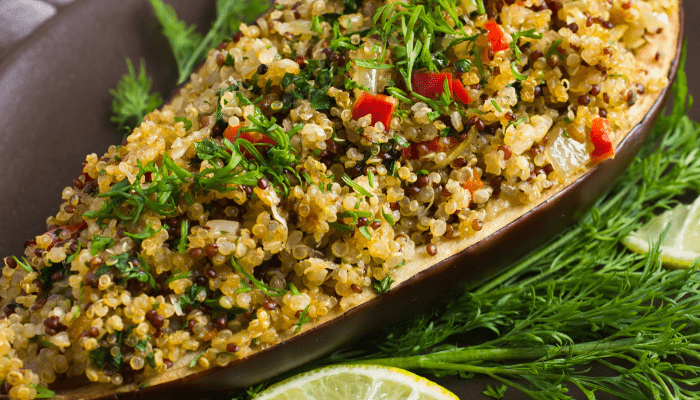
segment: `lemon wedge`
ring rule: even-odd
[[[640,254],[647,254],[651,245],[658,242],[663,232],[669,229],[660,244],[660,257],[665,267],[677,269],[689,268],[695,260],[700,257],[700,196],[693,203],[688,205],[680,204],[674,208],[652,218],[643,226],[623,239],[622,243],[631,250]]]
[[[389,400],[458,400],[457,396],[429,380],[402,369],[375,365],[361,365],[357,364],[325,367],[297,375],[270,387],[256,396],[254,400]]]

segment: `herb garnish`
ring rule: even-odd
[[[308,313],[309,305],[307,305],[304,310],[302,310],[299,316],[298,322],[296,323],[296,327],[294,331],[294,333],[298,333],[301,329],[304,324],[308,323],[310,319],[308,315]]]
[[[149,0],[162,29],[164,35],[169,43],[177,63],[178,71],[178,84],[183,82],[187,79],[197,63],[205,56],[208,49],[226,38],[230,37],[238,28],[241,20],[247,20],[249,16],[256,16],[265,10],[268,6],[267,2],[258,1],[246,2],[223,0],[217,0],[217,17],[208,33],[203,37],[195,31],[195,27],[186,25],[183,21],[179,20],[173,8],[159,0]]]
[[[181,224],[181,233],[180,231],[181,237],[178,246],[178,252],[181,254],[185,254],[187,247],[187,235],[189,231],[189,221],[188,219],[184,219]]]
[[[372,285],[372,286],[378,294],[383,294],[389,291],[391,285],[394,281],[394,280],[391,276],[387,275],[380,281],[376,280],[373,280]]]
[[[151,226],[149,222],[144,230],[136,234],[134,234],[126,232],[124,234],[130,237],[135,240],[140,241],[142,241],[154,235],[159,232],[162,228],[162,227],[157,230],[156,230]]]
[[[36,394],[35,398],[54,398],[55,394],[55,392],[41,385],[36,386],[30,382],[29,386],[34,388],[36,390]]]
[[[110,119],[112,122],[117,124],[120,130],[130,132],[134,127],[139,125],[143,119],[145,115],[149,113],[162,104],[163,101],[159,93],[150,93],[152,81],[146,74],[145,65],[145,61],[141,58],[138,76],[136,74],[131,60],[127,57],[126,61],[128,73],[122,77],[115,89],[110,89],[110,93],[114,97],[112,103],[112,115]]]
[[[273,297],[278,297],[282,296],[287,293],[287,291],[273,288],[267,285],[256,278],[251,274],[244,270],[232,257],[231,259],[231,263],[235,270],[240,273],[250,281],[254,285],[264,293],[265,295]]]
[[[373,194],[372,194],[364,188],[352,180],[347,174],[343,174],[342,179],[346,184],[356,191],[362,195],[366,197],[373,197]]]

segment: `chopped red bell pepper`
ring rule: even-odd
[[[238,138],[246,140],[253,144],[263,144],[263,146],[255,146],[260,150],[265,150],[271,146],[275,146],[277,144],[274,140],[259,132],[244,132],[238,133],[240,125],[233,126],[229,125],[224,132],[224,138],[228,139],[232,143]],[[252,155],[246,150],[242,148],[243,155],[248,159],[252,159]]]
[[[610,129],[610,122],[605,118],[593,118],[590,138],[594,148],[590,154],[590,157],[593,162],[599,162],[614,156],[614,149],[609,137]]]
[[[224,134],[224,138],[228,139],[231,143],[233,143],[237,136],[238,131],[240,127],[240,125],[232,126],[230,125],[225,129]]]
[[[87,222],[83,221],[83,222],[76,224],[72,225],[60,226],[52,229],[45,233],[52,237],[52,241],[46,250],[51,250],[54,246],[63,241],[66,240],[75,238],[79,233],[87,227]],[[66,239],[61,239],[60,234],[61,230],[66,230],[70,233],[70,237]]]
[[[493,51],[496,52],[509,49],[509,45],[505,34],[502,30],[500,26],[492,19],[485,23],[488,37],[492,46]]]
[[[430,98],[434,98],[440,95],[444,92],[444,82],[446,79],[448,83],[448,87],[451,87],[452,79],[452,75],[449,73],[440,73],[424,71],[413,71],[411,78],[411,83],[413,91],[418,94]]]
[[[458,144],[459,144],[459,139],[455,137],[440,137],[432,140],[418,143],[411,143],[409,147],[403,149],[403,154],[404,158],[411,160],[417,159],[424,155],[441,151],[451,148]]]
[[[468,92],[460,80],[456,79],[457,80],[452,81],[451,88],[454,95],[462,101],[465,105],[471,102],[471,99]]]
[[[390,125],[391,117],[398,103],[396,98],[379,94],[374,95],[363,91],[353,105],[351,110],[353,119],[357,120],[369,114],[372,116],[372,126],[378,122],[382,122],[385,128],[385,131],[388,131]]]
[[[462,184],[463,188],[467,189],[471,194],[480,189],[484,186],[484,184],[480,177],[475,174],[474,174]]]

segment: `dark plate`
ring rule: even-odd
[[[114,87],[126,70],[124,59],[128,56],[137,63],[140,58],[144,59],[155,90],[169,94],[176,79],[175,63],[146,0],[77,0],[36,32],[10,55],[0,66],[0,172],[2,186],[0,193],[0,227],[4,228],[0,238],[0,255],[22,254],[22,242],[45,230],[46,217],[56,213],[62,189],[80,174],[85,155],[91,153],[103,154],[109,145],[121,143],[122,135],[108,122],[111,99],[108,89]],[[395,307],[404,310],[404,316],[412,312],[405,304],[443,297],[445,287],[454,287],[455,282],[464,282],[463,255],[458,255],[413,278],[378,301],[373,301],[353,310],[341,319],[294,338],[284,345],[291,349],[283,353],[266,351],[254,356],[233,374],[231,370],[210,370],[197,375],[209,381],[213,393],[219,383],[235,377],[239,384],[246,385],[262,377],[269,377],[317,356],[346,340],[355,339],[398,315],[387,311]],[[553,236],[567,225],[573,216],[570,211],[587,209],[600,194],[608,189],[634,156],[646,136],[645,130],[638,129],[625,140],[613,162],[607,162],[577,182],[576,187],[561,193],[514,224],[468,250],[469,256],[480,261],[467,278],[472,281],[494,273],[493,267],[502,267],[540,241],[527,233],[543,220],[547,221],[547,232]],[[171,4],[184,19],[201,27],[208,27],[214,17],[213,0],[170,0]],[[465,381],[451,378],[437,380],[463,398],[480,397],[487,384],[496,382],[483,378]],[[663,104],[659,100],[645,122],[648,126]],[[170,389],[187,391],[189,378],[185,380]],[[498,250],[501,245],[516,249],[505,257]],[[519,398],[514,391],[509,391],[509,398]]]

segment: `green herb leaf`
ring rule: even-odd
[[[90,252],[94,257],[98,252],[103,251],[110,247],[114,245],[114,240],[109,237],[105,237],[95,234],[94,233],[90,246]]]
[[[224,61],[223,66],[227,66],[234,67],[235,65],[235,59],[230,55],[232,54],[228,53],[225,60]]]
[[[144,229],[144,230],[136,234],[125,232],[125,234],[133,239],[138,241],[142,241],[147,238],[151,237],[161,230],[162,230],[162,227],[157,230],[155,230],[152,226],[151,228],[150,221]],[[94,238],[93,241],[94,243]],[[94,244],[93,247],[94,249]]]
[[[78,256],[81,250],[82,246],[80,241],[78,239],[77,244],[77,250],[72,254],[67,257],[64,262],[65,265],[70,265],[74,259]]]
[[[206,351],[206,349],[202,351],[193,359],[189,365],[190,368],[194,368],[197,365],[198,361],[203,355]]]
[[[331,222],[330,221],[329,226],[338,231],[342,233],[349,232],[355,229],[351,226],[339,223]]]
[[[395,225],[395,221],[393,217],[390,213],[386,213],[382,211],[382,215],[385,220],[392,226],[394,226]]]
[[[371,234],[370,234],[368,229],[367,226],[363,226],[359,228],[358,229],[359,233],[363,235],[367,240],[371,240]]]
[[[547,59],[556,53],[559,53],[558,47],[564,39],[562,38],[556,40],[552,43],[548,49],[545,54],[545,58]]]
[[[150,367],[152,368],[156,368],[157,367],[157,363],[156,365],[154,354],[152,352],[147,355],[146,354],[145,360]]]
[[[31,266],[30,267],[27,261],[26,258],[22,257],[22,261],[21,261],[14,256],[13,257],[14,261],[20,266],[27,272],[29,273],[33,272],[33,270]]]
[[[364,188],[352,180],[347,174],[343,174],[342,179],[345,183],[359,193],[366,197],[373,197],[373,194],[372,194]]]
[[[181,237],[178,246],[178,252],[181,254],[185,254],[185,253],[187,249],[187,235],[189,231],[189,221],[188,219],[184,219],[181,224]]]
[[[187,278],[191,275],[189,271],[181,272],[180,270],[176,270],[173,274],[166,279],[163,284],[163,288],[164,288],[168,287],[169,283],[177,280]]]
[[[309,306],[307,305],[304,310],[300,313],[298,322],[296,324],[296,328],[294,332],[294,333],[298,333],[301,329],[304,324],[308,323],[310,319],[308,315],[308,310]]]
[[[230,37],[238,28],[241,21],[258,15],[270,5],[266,1],[256,0],[249,2],[222,0],[217,0],[217,17],[209,31],[204,38],[196,32],[194,26],[188,26],[178,18],[176,13],[171,6],[164,4],[162,0],[149,0],[162,29],[164,35],[169,43],[177,64],[179,77],[177,83],[179,84],[185,81],[193,71],[195,65],[204,58],[208,49],[225,38]]]
[[[251,283],[259,289],[265,294],[272,297],[278,297],[282,296],[287,293],[285,290],[277,289],[271,287],[265,284],[246,271],[231,257],[231,263],[235,270],[251,281]]]
[[[152,81],[146,74],[145,65],[145,61],[141,58],[138,76],[136,74],[131,60],[127,57],[126,61],[128,73],[122,77],[115,89],[110,89],[110,92],[113,97],[112,106],[112,115],[109,120],[117,124],[120,130],[128,132],[140,124],[145,115],[149,113],[162,104],[163,100],[159,93],[150,93]]]
[[[136,349],[142,352],[144,352],[146,349],[147,344],[149,343],[150,338],[148,335],[145,339],[138,341],[134,347]]]
[[[54,398],[55,396],[55,392],[41,385],[35,386],[33,385],[35,384],[30,384],[30,387],[34,387],[36,391],[36,396],[34,397],[39,399],[43,398]]]
[[[521,81],[527,79],[527,76],[521,73],[516,69],[514,64],[511,64],[510,68],[513,75],[516,79],[516,80]]]
[[[383,294],[389,291],[391,284],[395,281],[388,275],[386,275],[381,281],[375,280],[373,280],[372,285],[372,286],[379,295]]]
[[[194,57],[198,59],[201,56],[194,54],[202,40],[201,35],[195,31],[195,26],[187,26],[185,22],[179,19],[174,9],[160,0],[149,0],[156,16],[161,26],[163,34],[168,41],[176,61],[179,74],[178,83],[184,82],[191,71],[188,71],[187,65],[190,59]]]
[[[182,122],[186,125],[184,127],[185,131],[188,131],[192,126],[192,121],[186,118],[182,117],[176,117],[173,119],[177,122]]]

